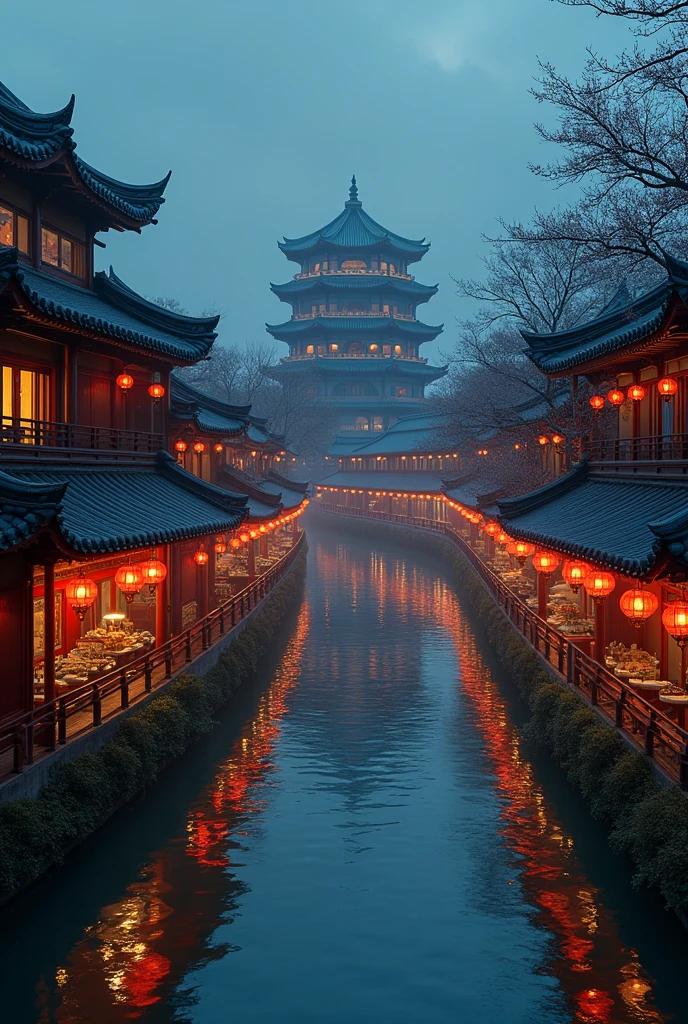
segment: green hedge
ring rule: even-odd
[[[213,727],[213,713],[255,672],[259,658],[268,651],[276,627],[298,600],[305,576],[306,552],[305,548],[274,594],[269,597],[263,608],[221,655],[217,665],[201,678],[188,674],[181,677],[159,695],[122,720],[113,737],[97,753],[87,753],[57,767],[37,798],[20,800],[0,805],[0,903],[5,901],[39,877],[47,868],[62,861],[68,851],[89,836],[135,794],[155,781],[163,766],[183,753],[190,743]]]
[[[502,666],[514,680],[531,713],[524,730],[528,738],[549,751],[587,801],[593,816],[608,823],[610,844],[615,851],[629,855],[635,867],[634,885],[652,885],[660,891],[667,905],[688,927],[688,800],[676,787],[660,784],[646,755],[631,748],[614,726],[606,723],[582,698],[548,670],[540,657],[505,617],[466,557],[450,542],[440,536],[409,529],[389,529],[389,524],[347,519],[345,529],[366,534],[385,534],[441,553],[461,596],[467,598],[477,631],[494,650]]]

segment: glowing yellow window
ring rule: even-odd
[[[338,345],[336,344],[330,344],[329,348],[331,353],[332,352],[337,352],[338,350]]]
[[[401,345],[396,345],[395,344],[394,349],[395,354],[400,355],[402,351]]]
[[[372,353],[377,353],[379,349],[379,348],[378,344],[371,344],[369,347],[369,351]]]
[[[365,261],[359,260],[346,260],[341,263],[341,269],[345,271],[359,271],[368,269]]]
[[[308,345],[306,349],[307,356],[308,355],[313,355],[314,351],[314,346],[312,345]]]

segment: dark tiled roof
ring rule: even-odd
[[[433,367],[424,362],[408,361],[392,357],[386,358],[344,358],[316,356],[312,358],[295,360],[286,359],[270,369],[270,373],[276,375],[284,373],[299,373],[316,371],[320,373],[344,372],[349,373],[364,373],[370,375],[381,373],[400,373],[407,376],[420,378],[428,383],[446,374],[448,367]]]
[[[431,452],[439,446],[443,452],[447,447],[447,442],[438,440],[438,435],[444,423],[445,417],[441,414],[425,412],[417,415],[403,416],[388,430],[370,436],[356,446],[356,455],[364,456],[382,454]],[[345,439],[340,435],[336,442],[340,442]],[[330,454],[337,453],[330,448]]]
[[[279,244],[279,248],[292,259],[319,246],[336,247],[347,249],[362,249],[388,247],[406,256],[408,262],[421,259],[431,246],[423,239],[417,240],[406,238],[390,231],[378,223],[363,210],[354,181],[350,190],[350,197],[342,212],[324,227],[308,235],[293,239],[286,238]]]
[[[411,493],[424,493],[439,494],[442,490],[442,480],[438,473],[411,470],[398,472],[381,470],[368,472],[360,471],[344,471],[336,473],[317,482],[319,487],[352,487],[363,490],[396,491]]]
[[[638,576],[651,572],[660,559],[664,543],[673,557],[688,563],[688,484],[590,476],[587,464],[583,464],[571,473],[536,491],[518,498],[499,501],[500,521],[511,536],[543,545],[572,556],[584,558],[629,575]]]
[[[214,329],[219,318],[192,318],[171,313],[140,297],[120,281],[111,269],[110,274],[100,273],[94,277],[94,291],[36,270],[19,261],[16,248],[0,246],[0,284],[14,281],[32,306],[47,317],[94,333],[103,337],[143,351],[156,353],[182,363],[196,362],[208,354],[216,335]]]
[[[53,113],[43,114],[34,112],[0,82],[0,146],[23,161],[46,166],[60,158],[72,168],[75,178],[83,184],[85,192],[131,220],[143,224],[151,222],[164,201],[163,194],[171,174],[155,183],[144,185],[129,184],[110,177],[95,169],[76,155],[73,129],[70,125],[74,107],[74,95],[64,108]]]
[[[504,489],[492,479],[476,475],[472,477],[468,475],[444,482],[444,492],[448,498],[465,507],[476,509],[480,507],[492,506],[497,497]]]
[[[122,551],[225,531],[236,527],[246,517],[246,498],[228,493],[187,474],[166,452],[160,452],[155,460],[141,464],[123,465],[111,468],[82,465],[12,465],[2,475],[28,491],[38,488],[59,496],[53,519],[65,543],[75,552],[82,554],[96,554]]]
[[[271,289],[279,298],[288,301],[316,292],[382,292],[402,295],[414,299],[418,302],[428,301],[439,290],[437,285],[429,286],[410,280],[386,274],[332,274],[296,279],[280,285],[271,284]]]
[[[0,551],[9,550],[29,541],[41,529],[54,520],[59,510],[65,487],[61,484],[54,485],[34,484],[24,482],[18,483],[14,477],[4,472],[0,472]]]
[[[321,316],[290,320],[278,325],[266,324],[266,330],[278,339],[309,334],[329,334],[335,332],[375,332],[381,334],[398,333],[402,335],[409,335],[423,336],[423,340],[431,340],[443,332],[443,325],[430,326],[416,320],[408,320],[394,317],[355,315],[353,316]]]
[[[231,436],[244,430],[249,422],[250,406],[231,405],[210,397],[173,374],[170,379],[171,404],[170,409],[170,417],[183,422],[194,422],[200,432],[221,436]]]
[[[247,495],[249,499],[248,507],[250,519],[269,520],[279,515],[282,507],[279,495],[265,489],[260,482],[256,482],[236,467],[226,465],[222,470],[220,483],[232,492]]]
[[[261,483],[261,488],[266,491],[280,495],[285,511],[289,511],[301,505],[309,493],[310,481],[299,480],[284,476],[272,469]]]

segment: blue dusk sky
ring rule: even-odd
[[[156,180],[173,169],[159,225],[145,228],[142,235],[107,233],[107,249],[96,251],[99,269],[112,263],[120,277],[146,296],[173,296],[194,314],[212,305],[223,312],[220,338],[223,343],[265,338],[264,323],[286,320],[290,311],[269,292],[269,282],[287,280],[296,270],[275,247],[277,238],[302,235],[324,225],[341,211],[352,172],[357,174],[361,198],[368,212],[391,230],[432,241],[430,253],[414,268],[420,281],[440,284],[440,292],[420,313],[428,323],[445,323],[445,336],[423,350],[432,360],[452,344],[457,317],[467,314],[467,305],[456,297],[451,277],[480,274],[481,233],[495,233],[498,216],[527,218],[535,203],[546,208],[563,197],[530,173],[527,161],[548,158],[533,129],[533,121],[546,114],[528,92],[540,57],[573,74],[582,67],[586,44],[611,54],[628,38],[624,26],[548,0],[351,0],[340,4],[295,0],[119,0],[115,5],[85,0],[34,0],[3,9],[3,81],[31,107],[40,111],[57,109],[76,93],[75,136],[81,156],[107,174],[136,183]]]

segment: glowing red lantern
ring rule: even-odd
[[[201,546],[194,554],[194,560],[198,566],[204,566],[208,564],[209,558],[208,552],[206,552]]]
[[[227,549],[227,545],[223,539],[219,539],[215,542],[214,549],[217,554],[224,554]]]
[[[662,613],[662,622],[666,630],[677,642],[681,646],[685,646],[688,641],[688,601],[684,600],[678,600],[669,603]]]
[[[659,605],[658,598],[650,592],[638,588],[626,590],[620,599],[620,608],[623,614],[632,621],[636,629],[656,611]]]
[[[616,388],[609,391],[606,396],[608,401],[614,406],[620,406],[625,401],[625,397],[623,392]]]
[[[249,542],[250,538],[249,534],[245,532],[244,532],[240,534],[240,538],[241,542],[245,544]]]
[[[646,389],[642,386],[638,384],[635,384],[628,388],[627,397],[632,401],[641,401],[645,397]]]
[[[496,541],[501,544],[507,544],[509,540],[508,536],[505,532],[501,531],[496,536]]]
[[[214,445],[214,451],[218,454],[222,453],[224,450],[224,446],[220,443],[218,443]]]
[[[616,584],[615,578],[611,573],[603,571],[593,570],[584,579],[583,584],[587,593],[597,602],[598,602],[609,596],[614,589]]]
[[[564,440],[563,436],[558,434],[553,434],[552,436],[552,440],[553,444],[557,445],[561,444]]]
[[[527,558],[535,552],[535,546],[526,542],[518,541],[512,541],[507,544],[506,549],[508,553],[516,557],[520,564],[524,565]]]
[[[81,575],[75,579],[70,581],[65,589],[66,600],[77,616],[80,621],[83,621],[86,613],[93,605],[97,597],[98,590],[97,585],[94,581]]]
[[[162,561],[155,559],[151,559],[139,564],[143,577],[143,583],[148,585],[150,594],[155,593],[155,588],[166,579],[167,573],[167,568]]]
[[[577,593],[585,578],[592,571],[590,565],[583,561],[568,560],[564,562],[562,570],[562,576],[574,592]]]
[[[598,411],[604,407],[605,401],[604,397],[597,395],[595,395],[590,398],[589,403],[593,410]]]
[[[165,393],[165,387],[159,383],[152,383],[148,389],[148,393],[155,403],[159,403]]]
[[[237,538],[233,538],[230,540],[230,544],[231,548],[235,550],[239,548],[241,544],[240,540]]]
[[[135,595],[141,590],[144,582],[144,577],[140,565],[126,565],[117,570],[115,577],[116,584],[124,595],[127,604],[132,603]]]
[[[202,453],[206,450],[206,446],[202,441],[198,441],[194,443],[193,448],[194,452],[198,453],[198,454]]]
[[[657,384],[657,388],[660,395],[668,402],[678,391],[678,383],[674,378],[666,377],[660,380]]]
[[[550,443],[549,442],[549,438],[545,435],[540,435],[538,438],[538,442],[541,446],[545,446]]]
[[[495,522],[487,522],[483,527],[485,533],[493,537],[500,531],[499,525]]]
[[[187,450],[188,446],[186,442],[182,440],[177,440],[174,445],[176,452],[183,453]]]
[[[134,383],[133,377],[127,373],[121,373],[116,379],[116,383],[122,391],[125,393],[133,387]]]
[[[544,551],[540,551],[533,555],[532,563],[537,572],[547,578],[556,570],[559,564],[559,559],[552,553]]]

